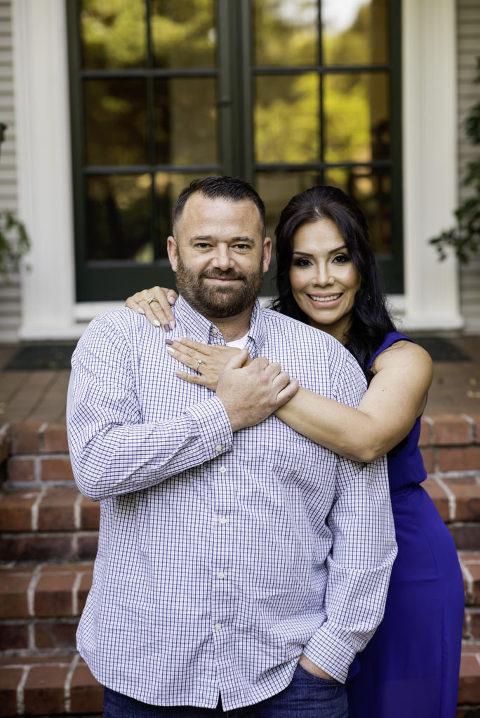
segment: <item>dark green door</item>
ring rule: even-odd
[[[194,177],[218,173],[239,176],[254,183],[266,202],[269,228],[272,234],[279,211],[291,195],[315,183],[333,183],[357,197],[366,212],[388,292],[403,290],[402,242],[399,3],[383,0],[339,2],[332,0],[114,0],[78,0],[68,2],[75,214],[77,301],[120,299],[144,286],[173,283],[166,256],[166,238],[169,234],[171,205],[179,191]],[[274,294],[274,286],[266,281],[265,293]]]

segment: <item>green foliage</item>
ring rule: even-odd
[[[23,223],[19,220],[10,212],[0,212],[0,278],[5,279],[9,273],[18,269],[20,261],[30,248],[30,241]]]
[[[448,253],[448,249],[452,249],[461,263],[466,264],[480,248],[480,159],[469,163],[462,184],[472,190],[471,195],[455,210],[456,225],[452,228],[443,232],[429,241],[437,250],[440,260],[446,259]],[[465,123],[466,134],[473,145],[480,145],[480,101],[471,108]],[[477,75],[474,82],[480,84],[480,57],[477,57]]]

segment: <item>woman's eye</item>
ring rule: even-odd
[[[333,261],[338,264],[344,264],[350,261],[350,257],[349,256],[344,254],[340,254],[340,255],[335,256]]]
[[[310,261],[306,258],[295,258],[293,262],[293,266],[298,267],[306,267],[310,265]]]

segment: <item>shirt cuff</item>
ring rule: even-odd
[[[312,637],[305,647],[303,653],[312,661],[324,671],[341,683],[345,683],[348,673],[350,665],[355,657],[355,653],[354,649],[328,630],[327,624],[324,624]]]
[[[230,422],[223,404],[216,396],[212,398],[188,408],[186,413],[190,416],[198,427],[199,435],[203,440],[206,456],[206,461],[213,459],[225,452],[231,450],[233,442],[233,435]]]

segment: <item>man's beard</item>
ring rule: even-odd
[[[217,269],[208,270],[198,275],[186,267],[178,252],[177,259],[176,282],[178,291],[192,307],[209,318],[226,318],[237,315],[253,306],[255,301],[259,294],[263,283],[263,256],[260,262],[258,269],[246,275],[239,273],[232,269],[224,271]],[[205,282],[205,278],[233,279],[237,280],[234,285],[227,286],[209,285]]]

